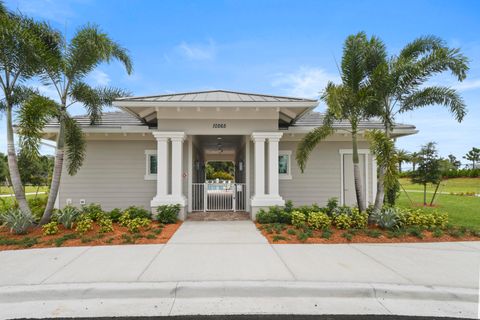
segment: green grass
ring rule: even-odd
[[[464,196],[445,194],[438,194],[435,203],[436,207],[434,208],[427,207],[426,210],[438,210],[447,212],[449,215],[449,223],[450,223],[456,226],[462,226],[480,229],[480,197]],[[414,203],[413,206],[403,191],[396,203],[400,206],[407,207],[419,207],[423,202],[423,193],[409,192],[408,194]],[[427,194],[427,201],[430,201],[432,194]]]
[[[4,195],[9,194],[13,194],[13,191],[11,187],[7,187],[3,186],[1,187],[0,188],[0,194]],[[37,192],[37,187],[31,186],[25,186],[25,192],[28,193],[33,193]],[[42,186],[38,188],[38,192],[46,192],[48,191],[48,187],[46,186]]]
[[[442,181],[439,188],[438,192],[444,192],[451,193],[449,192],[458,193],[474,192],[480,195],[480,178],[453,178]],[[412,184],[409,178],[402,178],[398,180],[407,191],[412,190],[423,191],[423,186],[419,184]],[[432,185],[427,185],[427,192],[434,192],[436,186]]]
[[[4,206],[3,205],[4,202],[6,206],[10,206],[13,202],[13,198],[11,197],[4,197],[0,198],[0,207]],[[45,198],[49,195],[45,194],[41,194],[37,195],[37,198]],[[26,195],[27,199],[31,199],[35,198],[35,195]]]

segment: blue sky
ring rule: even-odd
[[[134,61],[134,74],[128,77],[119,64],[102,65],[87,78],[90,83],[125,88],[138,95],[209,89],[221,89],[309,97],[317,97],[328,80],[339,81],[335,61],[341,58],[342,44],[347,35],[361,31],[381,37],[386,43],[390,53],[396,53],[408,42],[421,35],[433,34],[442,37],[449,45],[461,48],[471,61],[471,68],[467,80],[460,84],[447,74],[435,78],[431,82],[451,85],[460,90],[468,106],[469,112],[465,120],[459,125],[444,108],[430,107],[397,117],[397,121],[415,124],[420,131],[417,135],[398,140],[398,147],[413,151],[428,141],[436,141],[441,155],[452,153],[461,158],[473,146],[479,147],[480,89],[480,1],[465,1],[379,1],[280,1],[253,0],[249,1],[174,1],[104,0],[100,1],[82,0],[5,0],[7,7],[47,21],[70,37],[78,27],[87,23],[97,24],[113,38],[129,49]],[[0,151],[6,151],[4,116],[0,128]],[[81,106],[76,106],[71,113],[82,113]],[[47,94],[53,92],[48,88],[41,88]]]

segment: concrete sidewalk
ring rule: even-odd
[[[473,317],[477,317],[480,251],[480,242],[375,244],[301,245],[270,245],[250,221],[218,222],[189,222],[184,223],[167,245],[136,245],[39,249],[0,252],[0,315],[7,319],[13,315],[38,316],[38,309],[33,309],[40,298],[47,313],[57,311],[59,297],[53,294],[61,292],[63,311],[58,316],[78,316],[78,299],[98,313],[111,314],[113,309],[105,309],[109,303],[116,306],[115,315],[126,315],[133,310],[126,307],[134,301],[138,305],[144,305],[143,314],[138,315],[173,314],[229,313],[289,313],[389,313]],[[29,313],[25,305],[30,305],[35,312]],[[98,294],[85,299],[86,292]],[[151,307],[162,300],[162,307]],[[12,310],[11,316],[5,310]]]

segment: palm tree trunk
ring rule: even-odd
[[[384,165],[383,164],[378,167],[377,176],[377,188],[374,205],[374,211],[379,211],[382,209],[385,195],[384,180],[386,169]],[[385,128],[385,134],[389,139],[390,137],[390,129],[388,125]]]
[[[57,143],[53,174],[48,198],[46,207],[43,215],[41,220],[39,224],[42,225],[50,222],[51,217],[58,193],[59,189],[63,166],[64,157],[65,124],[63,118],[64,117],[60,117],[60,126],[58,135],[57,139]]]
[[[21,179],[17,161],[17,156],[15,151],[14,136],[13,130],[12,107],[7,100],[6,112],[7,124],[7,144],[8,164],[10,175],[10,177],[16,200],[18,203],[20,210],[25,214],[31,215],[31,211],[25,196],[25,194]]]
[[[402,171],[402,161],[399,161],[398,165],[399,173],[403,172]]]
[[[355,188],[358,207],[361,212],[364,212],[366,209],[366,204],[365,204],[363,180],[361,176],[359,161],[358,149],[357,138],[357,133],[355,129],[352,133],[352,146],[353,156],[352,154],[353,162],[353,168]]]

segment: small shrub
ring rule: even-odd
[[[113,221],[111,222],[119,222],[120,216],[121,218],[122,213],[121,209],[117,208],[115,208],[108,212],[107,216]]]
[[[463,229],[459,228],[460,229],[452,229],[448,231],[448,234],[451,236],[455,238],[460,238],[464,236],[465,235],[465,231]]]
[[[421,228],[428,229],[432,229],[435,227],[446,228],[448,224],[448,214],[435,211],[428,212],[421,209],[411,209],[405,211],[401,216],[402,221],[405,226],[417,226]]]
[[[353,234],[349,232],[345,232],[340,235],[348,241],[351,241],[353,238]]]
[[[326,209],[327,207],[327,214],[332,214],[332,213],[338,206],[338,199],[336,198],[329,198],[327,202]]]
[[[278,206],[272,206],[267,211],[263,209],[260,209],[257,213],[256,218],[257,222],[262,224],[275,223],[290,224],[291,222],[291,214],[290,207],[288,210],[282,208]]]
[[[306,242],[304,241],[308,240],[309,236],[308,233],[303,232],[299,232],[297,236],[297,239],[303,242]]]
[[[93,221],[97,221],[106,215],[99,204],[92,203],[87,205],[83,205],[81,208],[81,215],[86,216]]]
[[[366,235],[372,238],[379,238],[382,234],[379,230],[373,229],[366,229],[365,232]]]
[[[308,225],[312,228],[316,230],[321,230],[329,228],[331,224],[331,220],[329,216],[326,214],[322,212],[313,212],[309,214],[308,219]]]
[[[157,221],[158,221],[164,224],[172,224],[177,222],[177,218],[179,213],[180,213],[180,206],[181,205],[178,204],[174,205],[167,205],[159,206],[157,209]]]
[[[10,208],[1,214],[1,220],[5,226],[9,229],[11,233],[22,234],[26,233],[28,228],[33,224],[34,220],[33,216],[28,214],[23,213],[19,208]]]
[[[89,237],[81,237],[81,243],[89,243],[93,241],[93,239]]]
[[[76,223],[76,226],[75,231],[79,233],[79,234],[83,234],[93,229],[93,220],[87,216],[85,216]]]
[[[291,235],[295,235],[296,233],[296,231],[292,229],[288,229],[287,232],[287,234]]]
[[[58,211],[55,215],[58,222],[68,229],[72,229],[74,223],[78,218],[80,214],[79,210],[77,208],[68,205],[63,208],[63,209]]]
[[[472,229],[470,231],[470,235],[474,237],[480,237],[480,230]]]
[[[51,221],[51,222],[46,224],[42,226],[43,235],[54,235],[58,233],[58,223],[55,221]]]
[[[114,230],[113,226],[113,222],[111,219],[107,218],[104,217],[98,221],[98,223],[100,227],[99,232],[102,233],[106,233],[113,232]]]
[[[293,210],[293,202],[291,200],[287,200],[284,207],[284,211],[289,212],[287,213],[291,213]],[[288,223],[291,221],[286,222]]]
[[[274,223],[276,224],[273,224],[273,228],[274,228],[276,233],[279,234],[284,230],[286,229],[286,228],[285,224],[278,223]]]
[[[296,227],[300,228],[304,226],[305,226],[306,220],[306,215],[302,212],[296,210],[292,212],[291,217],[291,224],[295,226]]]
[[[352,220],[350,215],[346,213],[342,213],[335,215],[333,221],[334,226],[339,229],[350,229],[352,226]]]
[[[129,244],[134,243],[134,241],[130,235],[126,234],[122,234],[123,243],[127,243]]]
[[[260,209],[257,213],[256,217],[256,221],[261,224],[263,224],[274,223],[276,217],[271,213],[270,212],[263,209]]]
[[[276,242],[281,240],[285,240],[287,239],[283,236],[279,235],[275,235],[273,238],[273,242]]]
[[[350,213],[351,223],[351,228],[357,229],[361,229],[366,227],[368,223],[368,214],[365,212],[360,212],[358,208],[352,208],[351,215]]]
[[[73,233],[69,233],[71,234],[66,234],[54,240],[54,242],[55,246],[59,247],[63,245],[64,243],[65,242],[72,239],[76,239],[78,237]]]
[[[442,236],[443,236],[443,231],[439,228],[437,228],[433,230],[432,235],[433,237],[438,238]]]
[[[371,216],[372,221],[380,227],[380,228],[390,230],[394,228],[394,227],[398,227],[400,222],[399,219],[399,215],[396,208],[392,207],[386,207],[381,210],[372,213]]]
[[[324,230],[323,229],[321,236],[321,238],[327,239],[331,239],[330,238],[332,234],[332,231],[328,229]]]
[[[32,215],[36,221],[40,220],[44,213],[48,198],[46,197],[35,197],[37,198],[32,198],[27,200],[30,208],[31,210]]]
[[[135,233],[139,232],[141,227],[148,227],[152,221],[147,218],[135,218],[128,220],[128,221],[126,226],[131,233]]]
[[[416,237],[420,239],[423,239],[424,237],[423,233],[421,229],[422,228],[416,227],[412,227],[408,229],[407,230],[408,235]]]
[[[156,239],[156,235],[154,234],[149,234],[145,237],[148,239]]]
[[[150,211],[147,210],[142,207],[135,206],[131,206],[126,209],[125,209],[123,213],[128,213],[130,219],[141,218],[147,219],[151,219],[152,216]],[[169,207],[167,206],[160,206],[163,207]],[[158,209],[157,207],[157,211],[158,213]]]
[[[164,229],[160,228],[158,229],[156,229],[152,231],[155,235],[159,235],[162,231]]]

